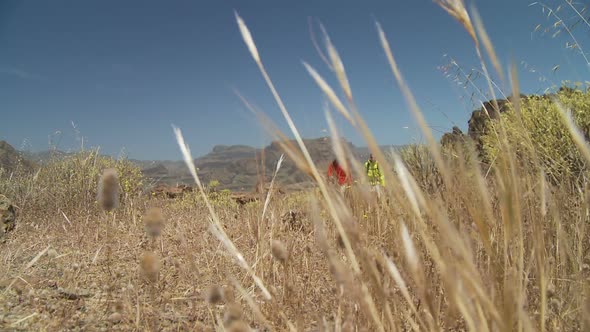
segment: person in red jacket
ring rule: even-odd
[[[350,185],[352,182],[352,178],[348,175],[347,175],[345,171],[340,165],[336,159],[334,159],[330,166],[329,166],[327,175],[330,180],[334,177],[336,178],[339,185],[343,188],[347,185]]]

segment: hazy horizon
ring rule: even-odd
[[[180,127],[195,157],[206,154],[216,145],[244,145],[262,147],[272,141],[233,92],[235,88],[289,133],[276,104],[242,41],[235,20],[235,9],[250,28],[264,63],[303,136],[309,138],[327,136],[323,108],[324,98],[300,62],[307,61],[337,88],[334,78],[317,53],[310,36],[309,18],[322,22],[343,59],[359,109],[381,145],[401,145],[413,142],[418,136],[413,120],[399,91],[379,43],[374,22],[379,21],[384,28],[400,66],[426,117],[438,137],[455,125],[465,130],[471,112],[483,98],[474,95],[473,85],[464,87],[441,68],[454,59],[466,73],[479,66],[472,42],[464,29],[431,0],[398,3],[378,1],[306,1],[280,4],[267,0],[247,3],[235,0],[190,2],[186,1],[115,1],[85,2],[62,0],[49,2],[8,0],[0,3],[0,105],[2,111],[0,137],[19,150],[46,151],[51,143],[66,151],[79,146],[82,136],[86,146],[99,146],[106,154],[116,155],[123,151],[130,158],[142,160],[177,160],[181,159],[171,125]],[[589,69],[579,53],[564,46],[572,39],[564,32],[553,37],[555,30],[542,31],[556,20],[528,1],[474,1],[504,67],[512,60],[517,64],[522,93],[538,93],[565,80],[584,82]],[[358,146],[366,146],[341,117],[336,121],[347,140]],[[587,44],[590,34],[582,28],[572,31],[581,45]],[[314,30],[320,43],[319,27],[315,23]],[[557,6],[561,1],[547,3]]]

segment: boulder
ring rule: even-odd
[[[4,234],[14,229],[16,220],[16,216],[15,209],[10,200],[4,195],[0,194],[0,238],[4,237]]]
[[[468,136],[463,133],[458,127],[454,126],[451,133],[446,133],[442,136],[441,141],[441,145],[447,147],[452,147],[457,145],[458,144],[464,143]]]

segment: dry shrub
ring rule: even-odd
[[[98,154],[98,150],[90,150],[51,159],[41,166],[33,173],[19,173],[16,178],[0,174],[0,191],[6,193],[20,206],[23,211],[32,212],[41,211],[45,212],[52,211],[56,214],[62,211],[69,215],[76,214],[87,214],[98,210],[97,193],[97,183],[104,170],[111,168],[117,171],[120,184],[120,197],[121,204],[125,204],[126,200],[137,196],[143,189],[144,180],[139,168],[130,161],[123,159],[119,160]]]
[[[442,179],[435,161],[427,146],[420,144],[412,144],[401,149],[400,156],[411,174],[418,182],[424,190],[431,191],[434,189],[439,187],[442,183]]]
[[[577,148],[570,134],[566,125],[561,119],[558,103],[571,110],[575,124],[581,129],[587,141],[590,137],[590,91],[577,88],[562,87],[557,93],[549,95],[531,96],[521,99],[520,116],[516,113],[512,104],[508,104],[508,111],[503,113],[500,120],[493,120],[486,123],[489,127],[482,139],[484,144],[483,159],[489,163],[495,162],[502,150],[499,136],[501,125],[505,131],[505,137],[518,155],[518,160],[526,163],[526,169],[540,171],[540,166],[554,183],[566,181],[570,179],[580,179],[587,176],[588,170],[588,163]],[[539,162],[535,161],[538,156]]]

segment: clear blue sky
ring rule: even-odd
[[[323,96],[301,65],[301,60],[308,61],[333,83],[333,78],[313,47],[308,28],[309,16],[322,21],[343,58],[359,108],[381,144],[404,144],[415,138],[414,123],[392,75],[378,41],[374,23],[379,20],[388,36],[398,62],[430,124],[440,130],[449,130],[455,123],[464,129],[472,108],[469,98],[471,91],[460,88],[438,69],[453,57],[467,70],[478,65],[471,41],[460,25],[430,0],[396,1],[376,1],[308,0],[304,1],[172,0],[31,1],[3,0],[0,5],[0,137],[19,148],[47,150],[49,135],[64,151],[78,146],[72,121],[89,146],[100,146],[103,152],[116,155],[123,149],[129,157],[143,159],[181,159],[170,124],[179,125],[195,156],[204,154],[217,144],[247,144],[261,147],[270,139],[233,93],[233,87],[239,90],[285,128],[280,112],[240,37],[233,12],[237,10],[250,28],[268,70],[301,132],[307,137],[321,137],[326,126],[322,108]],[[526,92],[538,92],[550,86],[551,82],[540,82],[540,74],[557,83],[563,80],[587,80],[589,72],[582,57],[564,46],[570,40],[564,33],[552,39],[550,34],[532,33],[537,25],[550,26],[556,19],[544,17],[539,6],[529,6],[531,1],[513,0],[480,1],[476,4],[504,66],[512,57],[518,62],[522,88]],[[580,25],[573,32],[582,46],[590,47],[588,26]],[[359,145],[365,144],[339,119],[348,139]],[[565,1],[548,1],[551,7],[566,6]],[[573,13],[565,8],[559,13],[569,20]],[[521,64],[521,60],[536,69],[534,73]]]

